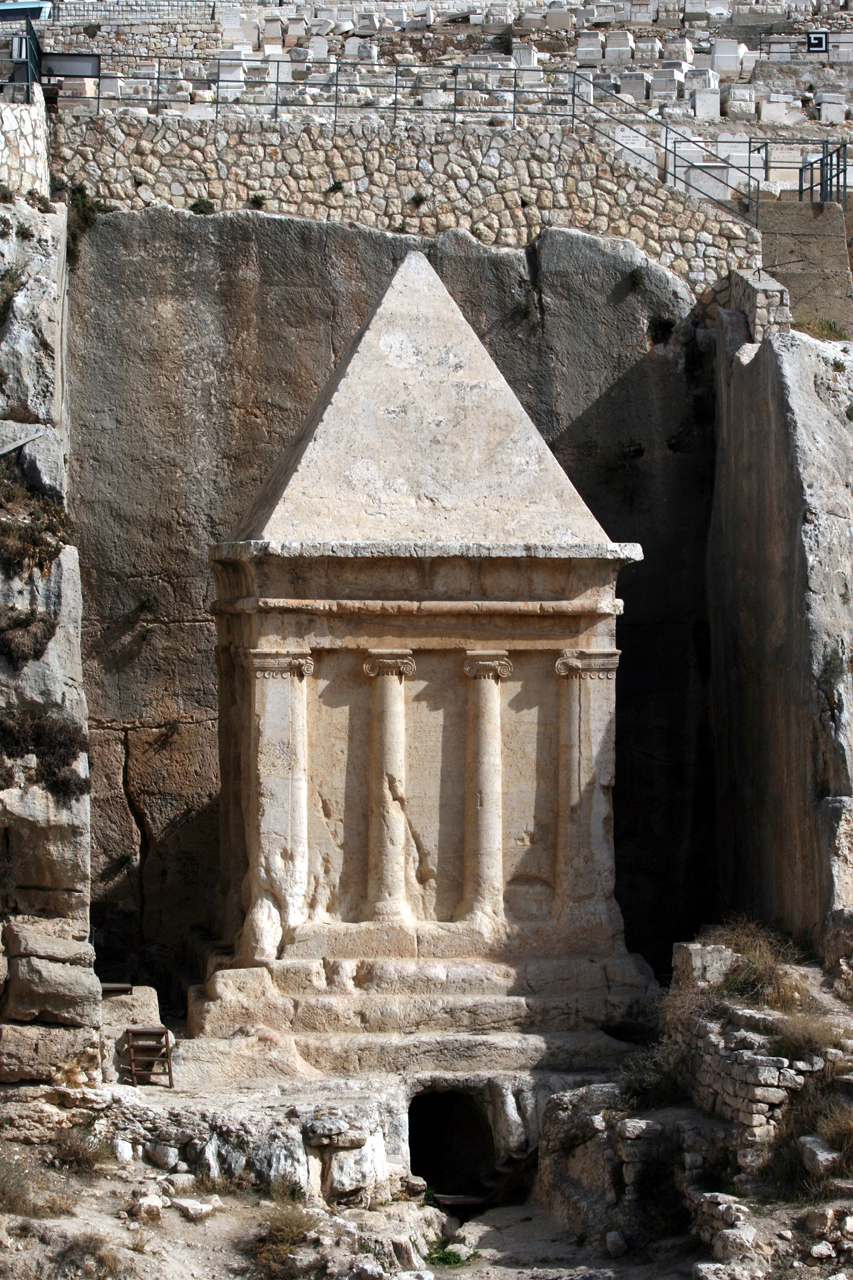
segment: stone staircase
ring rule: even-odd
[[[629,956],[597,961],[586,957],[528,958],[509,963],[469,957],[441,959],[290,958],[254,968],[236,968],[229,949],[215,939],[194,938],[185,949],[186,970],[198,976],[194,982],[184,977],[190,1033],[195,1037],[223,1039],[250,1028],[266,1027],[281,1035],[292,1036],[301,1059],[325,1074],[356,1075],[417,1070],[441,1072],[590,1071],[616,1062],[632,1047],[617,1037],[619,1029],[632,1021],[639,996],[636,967]]]

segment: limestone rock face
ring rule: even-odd
[[[87,1027],[83,1028],[0,1023],[0,1082],[38,1081],[45,1082],[61,1082],[70,1079],[77,1083],[82,1072],[84,1083],[89,1071],[97,1073],[99,1069],[98,1033]]]
[[[6,1018],[17,1021],[31,1021],[35,1019],[83,1027],[97,1027],[100,1023],[101,986],[99,981],[89,969],[74,963],[62,964],[49,960],[19,956],[9,961],[9,978],[2,1012]]]
[[[166,209],[102,216],[84,239],[70,283],[70,392],[73,428],[71,499],[86,587],[86,673],[92,716],[95,893],[111,905],[97,945],[122,953],[136,905],[127,877],[116,868],[116,850],[134,851],[143,863],[146,937],[163,941],[203,915],[203,897],[192,888],[217,878],[218,804],[215,671],[207,545],[226,536],[295,432],[409,249],[421,247],[597,520],[615,542],[641,542],[645,559],[619,577],[626,613],[617,623],[622,658],[615,800],[618,894],[628,913],[629,941],[668,965],[671,941],[692,935],[706,913],[713,876],[704,568],[714,438],[705,360],[687,321],[695,302],[682,282],[627,244],[573,232],[547,231],[529,252],[488,250],[455,231],[428,241],[246,212],[204,220]],[[630,272],[642,268],[642,286],[631,286]],[[120,308],[126,320],[119,328],[108,319]]]
[[[3,506],[4,553],[0,589],[4,641],[0,665],[0,704],[3,720],[3,754],[0,790],[0,911],[4,919],[0,974],[4,982],[0,1018],[13,1022],[0,1028],[0,1079],[89,1084],[101,1079],[95,1029],[100,1021],[100,983],[93,973],[94,949],[88,944],[90,864],[86,697],[83,692],[80,640],[82,606],[77,551],[65,543],[64,525],[56,505],[64,498],[68,436],[64,396],[66,216],[64,206],[43,214],[18,199],[3,218],[16,229],[0,241],[3,276],[11,290],[0,352],[0,444],[9,449],[4,466],[18,455],[23,475],[10,474]]]
[[[853,576],[853,500],[850,493],[850,373],[835,367],[840,348],[795,333],[773,337],[758,346],[742,342],[734,318],[721,317],[718,342],[730,352],[718,365],[718,447],[714,510],[709,549],[714,691],[718,749],[718,788],[724,900],[729,907],[778,921],[795,932],[820,930],[828,914],[853,903],[853,728],[849,607]]]

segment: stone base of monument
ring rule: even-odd
[[[619,1029],[643,1023],[656,988],[652,974],[642,962],[624,952],[604,958],[534,955],[514,961],[470,957],[399,957],[401,939],[395,938],[396,958],[291,957],[252,968],[226,967],[228,961],[217,948],[211,949],[207,982],[190,988],[188,1003],[189,1028],[194,1037],[231,1037],[248,1027],[263,1027],[292,1039],[300,1058],[322,1073],[356,1075],[377,1071],[439,1070],[450,1071],[538,1070],[574,1071],[609,1066],[631,1047],[619,1039]],[[420,930],[452,939],[453,927]],[[504,938],[501,947],[511,951],[511,939]]]

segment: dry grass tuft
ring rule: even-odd
[[[144,1227],[140,1227],[137,1231],[132,1234],[128,1247],[134,1252],[140,1254],[145,1253],[148,1246],[155,1237],[153,1231]]]
[[[7,1157],[0,1157],[0,1211],[26,1217],[37,1216],[37,1193],[45,1189],[44,1175],[33,1169],[31,1165],[23,1160],[15,1161]]]
[[[0,1156],[0,1211],[26,1218],[42,1218],[71,1215],[76,1207],[77,1199],[71,1192],[64,1190],[57,1192],[49,1190],[45,1174],[25,1159],[15,1160],[7,1156]]]
[[[704,944],[725,946],[736,953],[737,959],[721,985],[721,993],[758,1007],[767,1007],[784,1012],[809,1009],[812,999],[804,982],[786,971],[786,967],[805,959],[803,951],[791,938],[747,917],[735,917],[722,925],[713,927],[703,932],[701,940]]]
[[[56,1259],[57,1274],[74,1275],[80,1272],[93,1277],[97,1280],[125,1280],[136,1273],[131,1263],[123,1261],[117,1249],[101,1233],[87,1232],[74,1237],[65,1245]]]
[[[307,1236],[319,1226],[321,1217],[291,1200],[278,1203],[268,1214],[266,1232],[252,1247],[251,1252],[262,1280],[279,1280],[289,1274],[287,1260],[296,1246],[304,1242]]]
[[[217,1193],[221,1194],[226,1188],[226,1179],[222,1177],[213,1177],[205,1172],[196,1172],[195,1177],[195,1190],[200,1194],[210,1194]]]
[[[685,1100],[688,1094],[681,1080],[682,1054],[680,1049],[673,1041],[659,1041],[628,1058],[621,1068],[622,1095],[626,1104],[631,1110],[643,1110],[674,1105]]]
[[[827,1017],[809,1013],[790,1014],[786,1020],[784,1031],[774,1038],[772,1048],[774,1054],[791,1059],[796,1059],[808,1054],[822,1054],[828,1049],[841,1049],[847,1037],[845,1033],[839,1030]]]
[[[19,671],[29,662],[42,657],[57,628],[57,619],[35,609],[23,610],[0,606],[0,656],[6,659],[13,671]]]
[[[55,1145],[55,1153],[63,1167],[79,1175],[91,1175],[99,1164],[113,1160],[112,1148],[106,1139],[97,1137],[87,1127],[75,1127],[69,1129],[59,1137]]]

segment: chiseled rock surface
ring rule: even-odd
[[[547,231],[529,252],[488,250],[457,231],[428,240],[249,212],[203,218],[164,209],[102,216],[84,238],[70,284],[71,503],[87,587],[84,658],[91,706],[95,875],[98,895],[115,903],[97,947],[123,954],[136,905],[125,877],[114,869],[115,849],[140,850],[139,819],[146,832],[143,878],[146,936],[163,942],[202,916],[196,884],[216,880],[217,812],[216,694],[207,547],[232,528],[410,248],[422,248],[602,527],[614,541],[642,543],[645,560],[619,577],[626,613],[619,625],[621,703],[615,805],[618,894],[628,908],[631,944],[667,964],[672,940],[691,935],[714,874],[708,813],[709,745],[702,655],[693,638],[705,618],[704,564],[713,437],[706,367],[688,318],[695,302],[685,285],[630,244],[569,231]],[[680,904],[667,889],[675,880],[685,887]]]
[[[850,594],[853,587],[853,501],[850,490],[851,449],[848,411],[853,395],[853,365],[840,344],[821,343],[802,334],[775,335],[757,348],[738,333],[736,318],[724,313],[718,328],[718,448],[713,518],[708,551],[712,656],[723,899],[739,910],[776,920],[796,933],[821,928],[828,913],[853,901],[853,684],[849,627]]]
[[[5,1018],[21,1022],[37,1020],[83,1027],[98,1027],[100,1023],[101,983],[91,970],[74,963],[60,963],[33,957],[17,956],[9,960],[9,976],[2,1011]]]
[[[34,1023],[26,1024],[0,1023],[0,1083],[32,1081],[85,1084],[100,1079],[99,1053],[97,1031],[89,1027],[43,1026]]]

